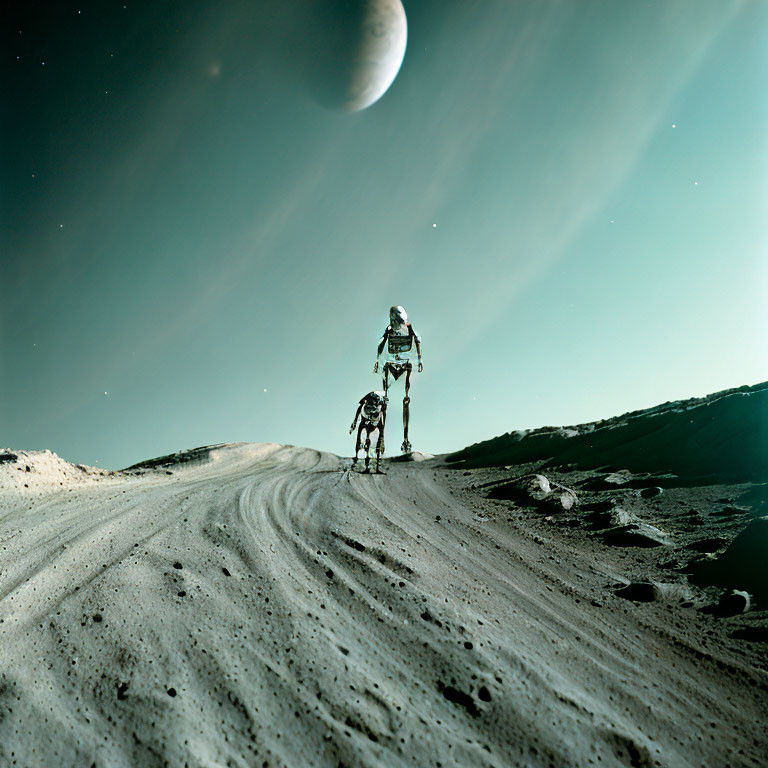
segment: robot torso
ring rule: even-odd
[[[416,351],[415,346],[416,335],[415,332],[410,324],[403,324],[399,328],[395,328],[390,324],[385,330],[382,339],[386,339],[386,345],[384,358],[384,362],[400,365],[406,364],[415,358]]]

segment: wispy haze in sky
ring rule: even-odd
[[[31,4],[4,20],[2,99],[2,240],[0,244],[0,446],[54,450],[69,460],[116,467],[193,445],[240,440],[294,443],[351,455],[349,428],[359,397],[381,384],[371,367],[390,304],[403,304],[423,341],[425,370],[412,381],[411,437],[416,449],[442,453],[512,429],[584,421],[768,378],[768,143],[768,4],[749,0],[703,0],[695,2],[449,0],[404,2],[409,24],[406,57],[393,86],[375,106],[351,115],[320,106],[310,85],[308,50],[322,46],[334,17],[321,2],[210,2]],[[389,454],[401,443],[399,412],[392,410]]]

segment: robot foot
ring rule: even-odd
[[[401,450],[404,454],[413,452],[412,451],[412,444],[407,439],[402,442]]]

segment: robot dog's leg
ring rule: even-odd
[[[356,440],[354,457],[352,463],[353,469],[356,465],[358,460],[358,455],[361,447],[362,439],[363,424],[361,423],[358,430]]]

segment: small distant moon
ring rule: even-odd
[[[407,41],[407,20],[401,0],[368,0],[364,5],[364,13],[359,37],[351,63],[350,78],[346,90],[343,107],[346,111],[361,111],[379,100],[390,87],[398,73],[404,57]]]

